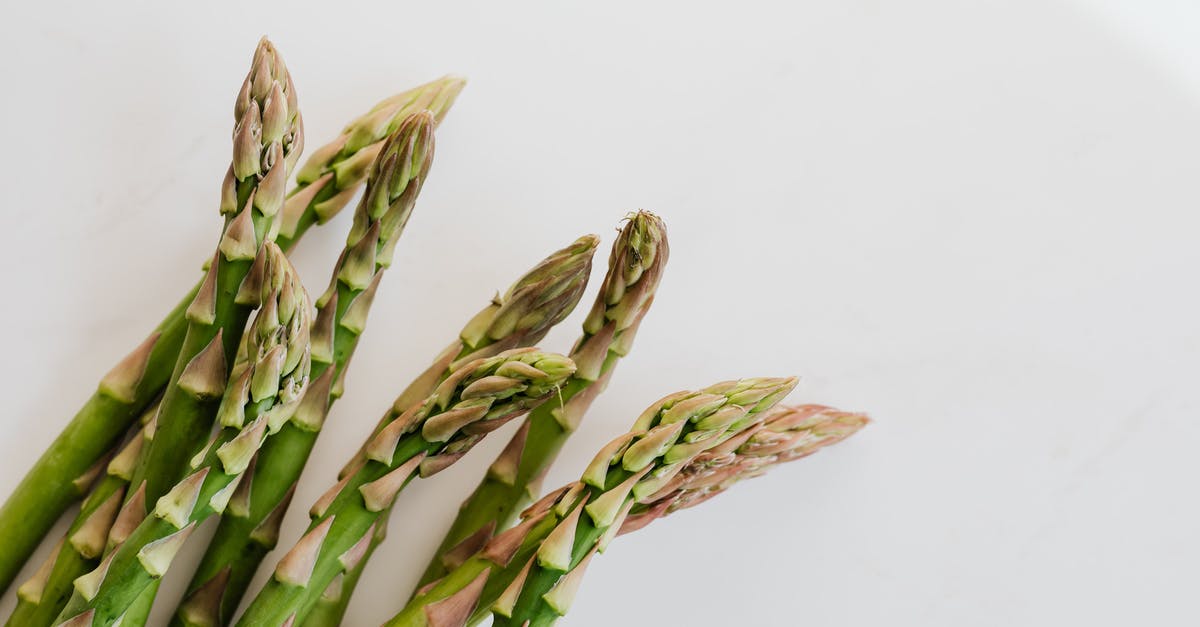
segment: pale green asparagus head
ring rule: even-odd
[[[653,494],[646,495],[638,501],[636,508],[623,524],[623,533],[642,527],[660,516],[700,504],[743,480],[759,476],[778,464],[803,458],[851,436],[870,422],[867,415],[842,411],[825,406],[808,404],[796,406],[775,406],[762,422],[721,444],[695,457],[669,482]]]
[[[596,235],[585,235],[570,245],[550,255],[514,283],[503,296],[498,296],[491,304],[476,315],[462,330],[460,337],[470,355],[457,363],[485,354],[491,354],[514,347],[535,344],[545,336],[551,328],[569,315],[583,294],[590,274],[592,258],[599,241]]]
[[[415,404],[387,424],[364,449],[367,458],[390,464],[397,444],[405,433],[418,433],[425,441],[447,443],[438,455],[426,458],[420,465],[421,476],[428,476],[443,469],[464,455],[487,434],[548,399],[575,371],[574,363],[567,357],[529,347],[506,351],[491,357],[477,359],[457,368],[423,402]]]
[[[423,111],[429,111],[433,116],[435,125],[441,122],[466,84],[466,80],[456,76],[445,76],[388,98],[378,103],[366,114],[347,125],[343,131],[347,138],[343,150],[347,152],[357,151],[394,133],[410,115]]]
[[[357,208],[344,252],[339,259],[328,288],[317,301],[319,312],[314,323],[312,343],[312,358],[320,363],[333,364],[336,326],[357,334],[364,330],[368,313],[383,270],[390,265],[394,249],[411,214],[421,188],[432,163],[434,118],[430,112],[422,111],[408,117],[384,143],[372,169],[364,195]],[[308,413],[314,428],[323,420],[323,403],[305,408],[301,413]],[[355,294],[349,305],[337,303],[340,286],[344,286]],[[340,375],[329,391],[336,396],[341,396],[342,380]],[[325,385],[325,379],[319,379],[316,384]]]
[[[628,218],[613,246],[609,259],[609,267],[598,295],[583,325],[584,336],[571,353],[579,368],[576,376],[592,382],[600,377],[603,364],[610,351],[622,356],[629,352],[639,324],[651,305],[669,255],[665,226],[659,217],[649,212],[639,211]]]
[[[349,203],[357,186],[368,174],[387,137],[394,134],[411,115],[427,110],[432,114],[435,125],[442,121],[466,83],[463,78],[447,76],[390,97],[379,103],[367,113],[347,125],[340,136],[330,143],[315,150],[297,173],[297,184],[303,191],[296,192],[289,201],[287,213],[293,217],[305,209],[320,193],[321,197],[313,207],[320,222],[328,221]]]
[[[433,131],[436,122],[432,112],[426,110],[412,114],[383,142],[381,150],[372,167],[363,197],[357,208],[347,243],[348,248],[355,246],[366,236],[373,238],[376,243],[375,263],[381,267],[389,267],[396,243],[413,210],[417,197],[432,164],[434,149]]]
[[[310,335],[312,305],[295,269],[280,249],[269,241],[262,248],[237,294],[238,303],[258,305],[245,332],[244,339],[218,411],[218,420],[223,426],[241,428],[248,413],[260,413],[271,431],[276,430],[291,417],[308,383],[311,362]]]
[[[584,483],[608,492],[612,498],[596,499],[586,509],[600,528],[613,525],[622,507],[656,494],[698,456],[725,443],[754,428],[763,421],[768,411],[795,387],[797,379],[789,377],[745,379],[718,384],[697,392],[683,392],[670,395],[651,406],[639,418],[631,431],[606,446],[591,463],[580,480]]]
[[[425,404],[425,409],[441,411],[440,415],[421,422],[421,436],[430,441],[447,441],[457,436],[487,433],[501,426],[503,422],[530,409],[551,395],[576,370],[573,362],[565,356],[543,352],[535,348],[521,348],[503,352],[493,357],[475,360],[459,368],[437,387]],[[474,416],[468,423],[461,422],[466,415]],[[460,416],[451,419],[447,414],[462,412]]]
[[[253,206],[267,216],[275,216],[284,203],[287,179],[303,148],[303,123],[297,107],[296,91],[290,75],[280,55],[267,39],[263,38],[256,49],[250,70],[237,97],[234,110],[236,122],[233,137],[233,160],[222,190],[221,210],[225,215],[243,210],[246,188],[253,187]]]
[[[871,422],[865,414],[847,412],[821,405],[807,404],[796,406],[777,406],[765,420],[762,425],[747,437],[745,442],[735,448],[729,442],[720,450],[713,451],[713,455],[719,455],[729,449],[745,463],[763,467],[803,458],[850,437]]]

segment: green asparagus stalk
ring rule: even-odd
[[[330,288],[317,302],[313,340],[313,381],[295,418],[265,443],[233,497],[195,574],[172,624],[204,626],[229,623],[262,558],[273,548],[292,493],[331,406],[342,392],[341,380],[363,330],[376,291],[431,166],[434,150],[432,113],[424,112],[412,115],[385,142],[368,179],[366,191],[356,211],[354,225],[333,272]]]
[[[150,513],[130,512],[130,520],[117,528],[119,542],[94,571],[74,581],[75,592],[57,619],[68,625],[107,626],[117,624],[142,592],[166,572],[175,554],[199,524],[224,510],[252,458],[266,438],[277,432],[286,421],[293,419],[309,381],[311,303],[290,262],[276,245],[268,241],[262,248],[255,270],[236,289],[240,300],[258,305],[226,385],[222,387],[217,415],[219,430],[199,452],[185,462],[189,474],[157,499]],[[160,439],[165,415],[161,412],[152,445]],[[126,535],[125,530],[140,514],[142,518]],[[143,484],[138,491],[144,495],[149,491]]]
[[[169,375],[182,342],[185,327],[183,314],[195,293],[194,289],[141,344],[119,362],[101,381],[97,389],[27,473],[0,509],[0,537],[5,538],[0,553],[0,592],[6,590],[42,539],[69,506],[87,494],[97,471],[103,469],[103,459],[117,446],[127,430],[150,401],[159,394]]]
[[[583,326],[583,332],[570,356],[577,364],[577,372],[563,387],[560,404],[548,403],[532,410],[521,428],[491,467],[476,490],[464,503],[419,583],[424,585],[445,575],[448,569],[447,554],[464,541],[479,542],[496,530],[504,530],[541,489],[536,484],[553,463],[566,440],[574,431],[594,400],[604,390],[618,361],[630,351],[637,329],[651,304],[669,253],[664,224],[656,215],[642,211],[630,216],[614,244],[609,260],[609,268],[598,296]]]
[[[398,412],[425,398],[458,367],[470,360],[512,348],[529,346],[540,341],[552,327],[569,315],[584,292],[590,274],[592,257],[599,240],[594,236],[584,236],[562,249],[551,254],[514,283],[503,296],[495,299],[468,322],[457,339],[436,358],[431,366],[402,392],[393,404]],[[310,613],[304,625],[339,625],[357,582],[375,549],[384,539],[387,530],[379,525],[365,555],[325,592]],[[343,478],[363,463],[368,440],[338,477]],[[378,433],[386,424],[386,415],[372,434]]]
[[[157,404],[153,404],[118,452],[106,465],[104,473],[83,503],[80,512],[62,540],[33,577],[18,588],[18,603],[5,625],[12,627],[49,626],[70,597],[74,579],[95,568],[105,550],[110,531],[116,522],[124,501],[129,480],[146,440],[153,437]]]
[[[200,284],[192,289],[145,340],[106,375],[94,393],[26,475],[0,510],[0,536],[6,540],[0,554],[0,591],[6,589],[51,526],[73,502],[87,494],[94,472],[102,468],[101,460],[115,448],[128,428],[166,385],[182,347],[187,326],[185,313],[199,291]],[[465,82],[448,76],[381,101],[369,112],[350,124],[334,142],[315,151],[298,175],[299,180],[283,206],[281,231],[276,241],[284,251],[290,250],[312,226],[329,220],[346,204],[359,187],[378,143],[411,113],[429,108],[439,121],[446,114]]]
[[[565,613],[593,550],[601,551],[613,536],[631,532],[662,516],[701,503],[746,478],[760,475],[776,464],[805,457],[852,435],[869,421],[865,417],[813,404],[795,407],[775,406],[759,423],[753,423],[738,434],[688,460],[663,466],[660,461],[649,477],[680,464],[666,483],[642,480],[635,485],[633,498],[627,497],[603,535],[586,548],[585,557],[557,582],[545,602]],[[522,513],[522,523],[476,547],[473,554],[460,554],[457,566],[444,578],[428,586],[385,626],[389,627],[452,626],[479,623],[494,611],[498,621],[517,621],[516,604],[521,601],[535,566],[544,570],[541,560],[563,560],[580,548],[570,531],[578,531],[582,513],[593,514],[586,504],[602,503],[605,492],[584,500],[585,484],[579,481],[553,492]],[[622,459],[632,441],[629,433],[606,446],[584,477],[599,483],[602,470]]]
[[[312,508],[313,521],[307,533],[279,562],[273,575],[242,616],[239,625],[253,626],[294,624],[301,619],[336,577],[360,558],[374,534],[374,529],[405,485],[416,476],[427,477],[449,466],[489,433],[550,397],[576,368],[568,358],[525,347],[472,361],[455,371],[427,399],[402,411],[389,410],[386,426],[368,443],[366,460],[325,494]]]

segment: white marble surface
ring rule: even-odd
[[[785,11],[766,1],[672,6],[616,1],[589,8],[559,3],[194,3],[184,10],[150,3],[11,3],[0,26],[0,164],[5,174],[0,241],[6,359],[0,363],[0,493],[6,493],[104,371],[172,305],[217,235],[217,186],[228,161],[232,102],[257,36],[271,34],[295,73],[312,148],[332,136],[342,122],[390,92],[453,71],[472,80],[442,130],[434,172],[374,310],[367,338],[295,502],[311,503],[396,392],[491,294],[546,252],[587,231],[611,238],[622,214],[639,206],[658,211],[670,225],[673,254],[659,297],[634,350],[551,475],[549,486],[576,476],[593,451],[663,393],[739,376],[797,374],[805,378],[796,398],[869,411],[878,422],[851,442],[744,486],[700,508],[623,539],[594,564],[567,625],[1196,625],[1198,426],[1200,165],[1200,11],[1187,2],[817,0]],[[347,624],[371,625],[392,614],[462,496],[506,438],[500,434],[460,465],[407,491]],[[349,221],[345,216],[307,238],[296,257],[311,289],[319,291]],[[578,311],[544,345],[565,351],[584,312]],[[304,504],[288,516],[283,543],[295,541],[304,523]],[[171,575],[162,598],[175,600],[185,576]]]

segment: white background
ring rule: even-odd
[[[258,36],[270,34],[295,75],[312,148],[332,138],[343,123],[390,93],[453,71],[472,81],[441,129],[435,167],[373,313],[348,381],[288,517],[282,545],[298,538],[308,508],[392,398],[490,296],[546,253],[589,231],[611,239],[623,214],[638,207],[660,212],[670,227],[672,256],[658,299],[631,354],[555,468],[547,486],[575,478],[592,453],[662,394],[740,376],[799,374],[805,380],[794,398],[871,412],[877,423],[846,443],[622,540],[592,566],[568,625],[1195,625],[1200,516],[1197,498],[1199,332],[1200,10],[1184,2],[824,0],[799,3],[599,3],[266,3],[12,4],[0,26],[0,166],[5,174],[0,242],[5,360],[0,363],[0,493],[6,493],[115,360],[137,342],[191,283],[218,234],[217,189],[228,160],[233,101]],[[506,430],[458,466],[407,491],[346,624],[375,625],[398,608],[459,501],[506,439]],[[350,212],[307,237],[295,256],[311,290],[322,290]],[[567,351],[585,305],[543,345]],[[188,572],[170,576],[158,614],[170,609]]]

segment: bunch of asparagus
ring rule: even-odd
[[[17,589],[18,605],[6,623],[14,627],[147,625],[159,582],[198,525],[214,516],[220,522],[170,623],[181,626],[276,625],[319,627],[340,624],[369,559],[384,540],[399,494],[412,479],[431,477],[465,456],[489,433],[518,418],[522,423],[459,511],[409,601],[388,625],[474,625],[491,615],[496,625],[548,625],[567,612],[589,561],[615,538],[672,512],[699,504],[741,480],[839,441],[866,425],[866,417],[814,405],[780,406],[795,378],[744,379],[671,395],[652,405],[626,433],[602,448],[579,481],[539,497],[542,478],[625,357],[652,303],[670,254],[665,225],[645,210],[627,216],[613,244],[605,277],[573,348],[564,356],[534,348],[552,328],[570,315],[586,291],[599,238],[587,234],[546,257],[485,306],[389,407],[325,494],[309,509],[310,525],[303,537],[278,558],[270,579],[238,616],[238,609],[260,564],[275,547],[296,486],[334,402],[343,395],[348,366],[366,326],[369,310],[434,161],[434,133],[465,84],[460,78],[444,77],[384,100],[350,124],[295,172],[295,187],[284,189],[303,150],[304,134],[295,85],[277,49],[263,39],[235,101],[231,164],[220,188],[221,231],[202,278],[144,341],[114,367],[0,508],[0,590],[8,587],[59,518],[77,501],[80,509],[44,563]],[[334,263],[328,288],[313,302],[286,254],[308,230],[333,218],[361,192],[344,248]]]

